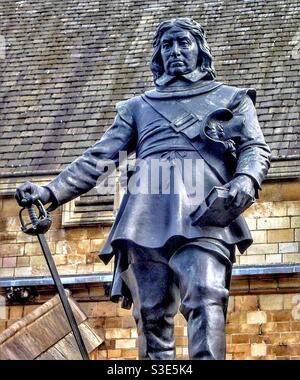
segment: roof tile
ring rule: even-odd
[[[88,0],[79,3],[72,0],[39,2],[27,0],[20,2],[1,2],[0,35],[5,36],[6,46],[5,59],[0,59],[0,125],[1,129],[0,152],[0,173],[53,170],[60,170],[96,141],[113,121],[116,102],[139,94],[152,87],[152,76],[148,65],[151,54],[151,40],[153,32],[159,21],[170,17],[191,16],[202,23],[207,31],[208,40],[214,57],[218,79],[232,85],[257,88],[257,111],[267,141],[273,148],[272,156],[277,159],[285,155],[300,159],[300,147],[296,141],[299,133],[300,82],[299,25],[300,1],[290,0],[225,1],[162,0],[158,2],[119,0]]]

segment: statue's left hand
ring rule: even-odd
[[[253,180],[249,176],[245,175],[239,175],[233,179],[224,186],[229,189],[229,193],[226,202],[226,206],[229,207],[246,208],[250,206],[254,202],[255,198],[255,185]]]

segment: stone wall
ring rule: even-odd
[[[299,245],[300,237],[300,204],[299,181],[284,181],[282,182],[265,183],[258,202],[248,209],[244,214],[251,231],[254,242],[244,255],[237,255],[237,264],[242,265],[285,263],[300,263]]]
[[[258,264],[287,263],[300,263],[299,245],[300,237],[300,201],[278,201],[276,202],[260,202],[256,204],[249,210],[245,213],[247,222],[251,230],[254,243],[249,248],[244,255],[237,255],[237,264],[243,265]]]
[[[46,237],[51,251],[60,274],[91,273],[108,272],[112,272],[112,264],[105,265],[101,263],[98,257],[98,252],[102,245],[109,231],[109,227],[94,226],[90,226],[66,228],[61,228],[61,208],[51,214],[53,221],[50,231],[47,232]],[[21,231],[18,215],[19,209],[14,199],[10,197],[0,199],[0,277],[9,277],[14,276],[18,277],[29,276],[48,275],[49,273],[43,256],[37,238],[25,234]]]
[[[298,278],[298,293],[263,294],[260,290],[258,294],[232,295],[230,299],[226,329],[227,335],[227,359],[231,360],[248,359],[256,360],[267,359],[300,359],[300,295]],[[106,359],[137,359],[137,333],[131,310],[125,310],[109,301],[80,301],[80,295],[76,296],[76,291],[74,294],[82,310],[87,314],[89,323],[104,340],[104,342],[97,351],[93,353],[92,358],[97,360]],[[0,306],[0,332],[33,310],[38,304]],[[177,358],[187,359],[187,331],[186,324],[182,316],[178,314],[175,319],[175,329]],[[252,288],[259,287],[259,283],[253,282]],[[99,294],[103,294],[103,289],[98,288]],[[40,299],[39,304],[44,300]]]
[[[273,359],[300,359],[300,293],[296,294],[279,294],[235,296],[231,296],[226,330],[227,334],[227,359],[235,360],[246,359],[250,360]],[[100,305],[95,313],[94,307],[84,304],[83,308],[90,313],[92,307],[95,317],[90,319],[91,324],[99,325],[99,320],[103,319],[105,343],[101,347],[96,358],[106,358],[110,359],[127,358],[135,359],[137,355],[136,340],[136,330],[130,311],[126,311],[110,306],[106,308]],[[186,359],[188,354],[187,345],[187,327],[184,319],[179,313],[175,319],[176,352],[178,358]],[[97,313],[101,317],[97,319]],[[108,315],[103,318],[104,313]]]

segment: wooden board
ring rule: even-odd
[[[44,353],[37,358],[37,360],[81,360],[81,356],[74,338],[73,334],[70,333],[62,339]],[[86,347],[89,354],[102,344],[103,340],[94,332],[87,322],[83,322],[79,327],[82,336]]]
[[[61,352],[61,359],[73,358],[77,355],[78,350],[76,345],[68,322],[66,317],[58,295],[57,295],[41,306],[35,309],[21,320],[13,324],[0,335],[0,360],[33,360],[37,358],[42,359],[42,355],[47,358],[46,353],[50,351],[48,358],[57,359],[59,356],[58,352]],[[89,353],[104,341],[97,336],[85,322],[88,318],[80,309],[78,305],[70,296],[70,292],[66,291],[69,301],[77,322],[83,334]],[[51,348],[54,350],[52,354]]]

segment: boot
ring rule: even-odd
[[[156,262],[149,261],[145,262],[137,262],[130,264],[128,268],[121,276],[130,290],[133,300],[133,315],[136,322],[138,333],[139,359],[164,360],[170,360],[175,359],[176,351],[174,333],[174,317],[177,313],[179,296],[177,287],[175,286],[172,272],[167,265]]]
[[[187,322],[188,330],[188,339],[189,343],[188,347],[190,359],[213,360],[225,359],[226,348],[225,325],[225,316],[229,295],[229,291],[226,287],[226,278],[228,271],[225,263],[218,259],[217,255],[212,254],[214,248],[208,249],[199,245],[185,245],[172,256],[169,263],[170,267],[174,270],[180,290],[181,300],[180,310]]]

